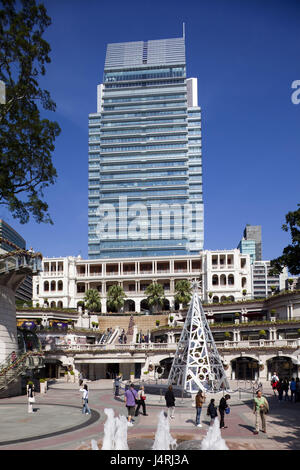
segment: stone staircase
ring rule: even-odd
[[[15,382],[19,379],[21,375],[25,375],[29,369],[30,370],[40,368],[44,366],[44,354],[40,351],[30,351],[18,354],[12,363],[10,354],[0,365],[0,392],[4,392],[6,390]]]

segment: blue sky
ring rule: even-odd
[[[51,62],[42,81],[42,86],[50,92],[57,105],[57,111],[50,116],[59,122],[62,132],[57,140],[53,160],[58,172],[57,183],[44,192],[55,225],[37,224],[32,220],[23,226],[0,206],[0,216],[20,232],[30,246],[48,256],[87,255],[88,114],[96,111],[96,86],[101,82],[107,43],[178,37],[182,35],[182,22],[186,24],[187,73],[189,77],[198,77],[199,104],[202,109],[203,194],[205,207],[205,249],[229,249],[237,247],[245,224],[262,225],[263,259],[271,259],[280,255],[284,246],[290,242],[289,235],[281,230],[287,211],[296,210],[300,199],[300,106],[292,103],[292,82],[300,79],[300,2],[296,0],[155,0],[143,2],[133,0],[108,2],[97,0],[45,0],[44,4],[53,23],[44,36],[51,46]]]

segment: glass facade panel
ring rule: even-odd
[[[188,95],[183,38],[165,40],[165,48],[163,52],[152,47],[151,57],[140,57],[138,52],[132,53],[130,43],[108,45],[106,61],[97,112],[89,116],[89,259],[111,257],[197,254],[203,246],[202,160],[201,155],[201,115],[199,106],[188,108]],[[175,43],[180,44],[181,52],[178,56],[178,47],[172,47]],[[193,161],[193,166],[189,166],[190,157]]]

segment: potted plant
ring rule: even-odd
[[[136,372],[132,371],[130,373],[130,381],[133,382],[135,377],[135,373]]]
[[[47,384],[46,380],[42,378],[42,379],[39,380],[40,384],[40,392],[41,394],[45,394],[47,389]]]
[[[236,312],[235,315],[235,323],[238,324],[239,324],[240,320],[240,313]]]
[[[156,323],[155,321],[157,328],[160,324],[160,320],[156,320]]]
[[[74,383],[75,383],[75,374],[73,370],[69,371],[71,379],[71,382]]]
[[[69,375],[68,371],[65,371],[64,376],[66,381],[69,382]]]
[[[230,341],[231,339],[231,333],[227,331],[224,333],[224,336],[226,341]]]
[[[271,309],[270,312],[271,321],[275,321],[276,319],[276,309]]]
[[[245,299],[247,292],[247,290],[245,289],[243,289],[242,294],[244,298]]]
[[[265,339],[267,335],[266,336],[266,331],[264,330],[260,330],[259,333],[259,338],[261,339]]]
[[[291,278],[289,278],[288,281],[289,289],[293,290],[292,289],[292,286],[294,282],[295,281]]]

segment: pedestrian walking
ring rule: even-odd
[[[227,426],[225,426],[224,416],[225,416],[225,410],[230,410],[227,400],[228,400],[231,398],[229,394],[226,394],[225,397],[222,397],[219,404],[220,421],[220,428],[223,429],[227,428]],[[228,411],[226,412],[227,414],[228,412]]]
[[[175,397],[173,391],[172,385],[169,385],[168,389],[165,394],[165,399],[166,403],[167,411],[168,416],[172,419],[174,419],[175,401]]]
[[[296,389],[295,398],[295,402],[300,402],[300,381],[298,376],[296,379]]]
[[[296,399],[296,382],[294,378],[294,376],[291,380],[290,384],[291,396],[291,401],[295,401]]]
[[[135,410],[137,395],[137,393],[135,389],[133,384],[130,384],[130,388],[126,390],[124,397],[126,408],[127,408],[128,416],[127,421],[128,419],[127,425],[129,426],[133,426],[132,419],[133,416],[135,416]]]
[[[276,388],[279,381],[279,377],[278,377],[276,372],[274,372],[271,378],[271,384],[275,397],[276,395]]]
[[[262,432],[266,433],[266,421],[265,416],[269,411],[269,405],[267,399],[262,395],[262,391],[258,390],[256,394],[257,395],[254,399],[253,406],[253,412],[255,415],[255,429],[254,434],[258,434],[259,432],[259,418],[261,419],[262,425]]]
[[[278,399],[280,403],[282,402],[283,394],[283,379],[281,378],[277,384],[276,389],[278,393]]]
[[[283,382],[283,391],[285,395],[285,401],[289,401],[289,382],[287,378],[285,378]]]
[[[202,390],[199,390],[195,398],[196,406],[196,426],[198,427],[202,427],[201,420],[201,416],[202,408],[206,398]]]
[[[215,399],[211,399],[211,400],[207,409],[207,415],[211,417],[210,426],[212,426],[214,422],[214,421],[218,414],[217,411],[217,407],[215,405]]]
[[[81,393],[82,391],[82,414],[91,414],[91,411],[89,407],[88,402],[89,395],[87,383],[86,385],[85,383],[84,387],[79,390]]]
[[[146,396],[144,390],[144,386],[141,386],[140,389],[137,394],[137,406],[135,412],[135,416],[138,416],[140,407],[142,406],[143,410],[143,414],[144,416],[148,416],[146,413]]]
[[[35,395],[34,384],[31,382],[29,382],[27,386],[28,407],[28,413],[32,413],[33,411],[33,403],[35,403]]]
[[[119,392],[120,384],[122,376],[121,375],[117,375],[115,378],[114,384],[115,388],[115,397],[119,397]]]

